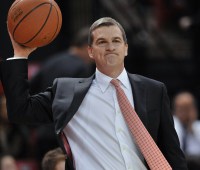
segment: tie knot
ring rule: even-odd
[[[119,80],[117,79],[113,79],[111,80],[111,84],[112,84],[116,87],[114,88],[120,87]]]

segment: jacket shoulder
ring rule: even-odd
[[[163,82],[150,78],[140,75],[136,74],[129,74],[130,79],[134,81],[139,82],[143,84],[145,84],[149,86],[152,86],[150,85],[155,86],[165,86]]]
[[[54,83],[74,83],[84,80],[84,78],[69,78],[63,77],[65,78],[56,78],[54,81]]]
[[[87,81],[91,81],[93,78],[93,76],[92,76],[88,78],[66,78],[68,77],[57,78],[55,79],[53,84],[59,84],[57,83],[62,84],[67,84],[65,83],[69,84],[80,83]]]

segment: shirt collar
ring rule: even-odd
[[[110,77],[106,75],[101,72],[96,68],[95,77],[95,79],[98,85],[103,93],[106,91],[110,84],[110,82],[113,78]],[[129,89],[130,85],[129,86],[129,81],[127,73],[125,69],[125,67],[122,72],[117,78],[120,82],[125,88]]]

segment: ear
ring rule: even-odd
[[[90,46],[88,46],[88,54],[91,59],[93,59],[93,48]]]
[[[125,44],[125,56],[129,55],[128,54],[128,44]]]

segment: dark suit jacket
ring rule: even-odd
[[[37,124],[51,123],[54,122],[56,134],[59,136],[66,125],[77,111],[95,76],[88,78],[60,78],[55,80],[53,86],[42,93],[32,96],[29,95],[29,91],[27,77],[27,60],[10,60],[2,63],[2,77],[5,94],[7,98],[7,102],[8,116],[10,120],[18,123]],[[186,162],[182,151],[180,150],[178,138],[174,128],[172,115],[171,115],[168,97],[164,84],[154,80],[146,78],[142,76],[132,74],[128,74],[131,83],[136,111],[149,132],[168,161],[174,170],[186,170],[187,168]],[[62,142],[60,142],[62,149],[63,147]]]

